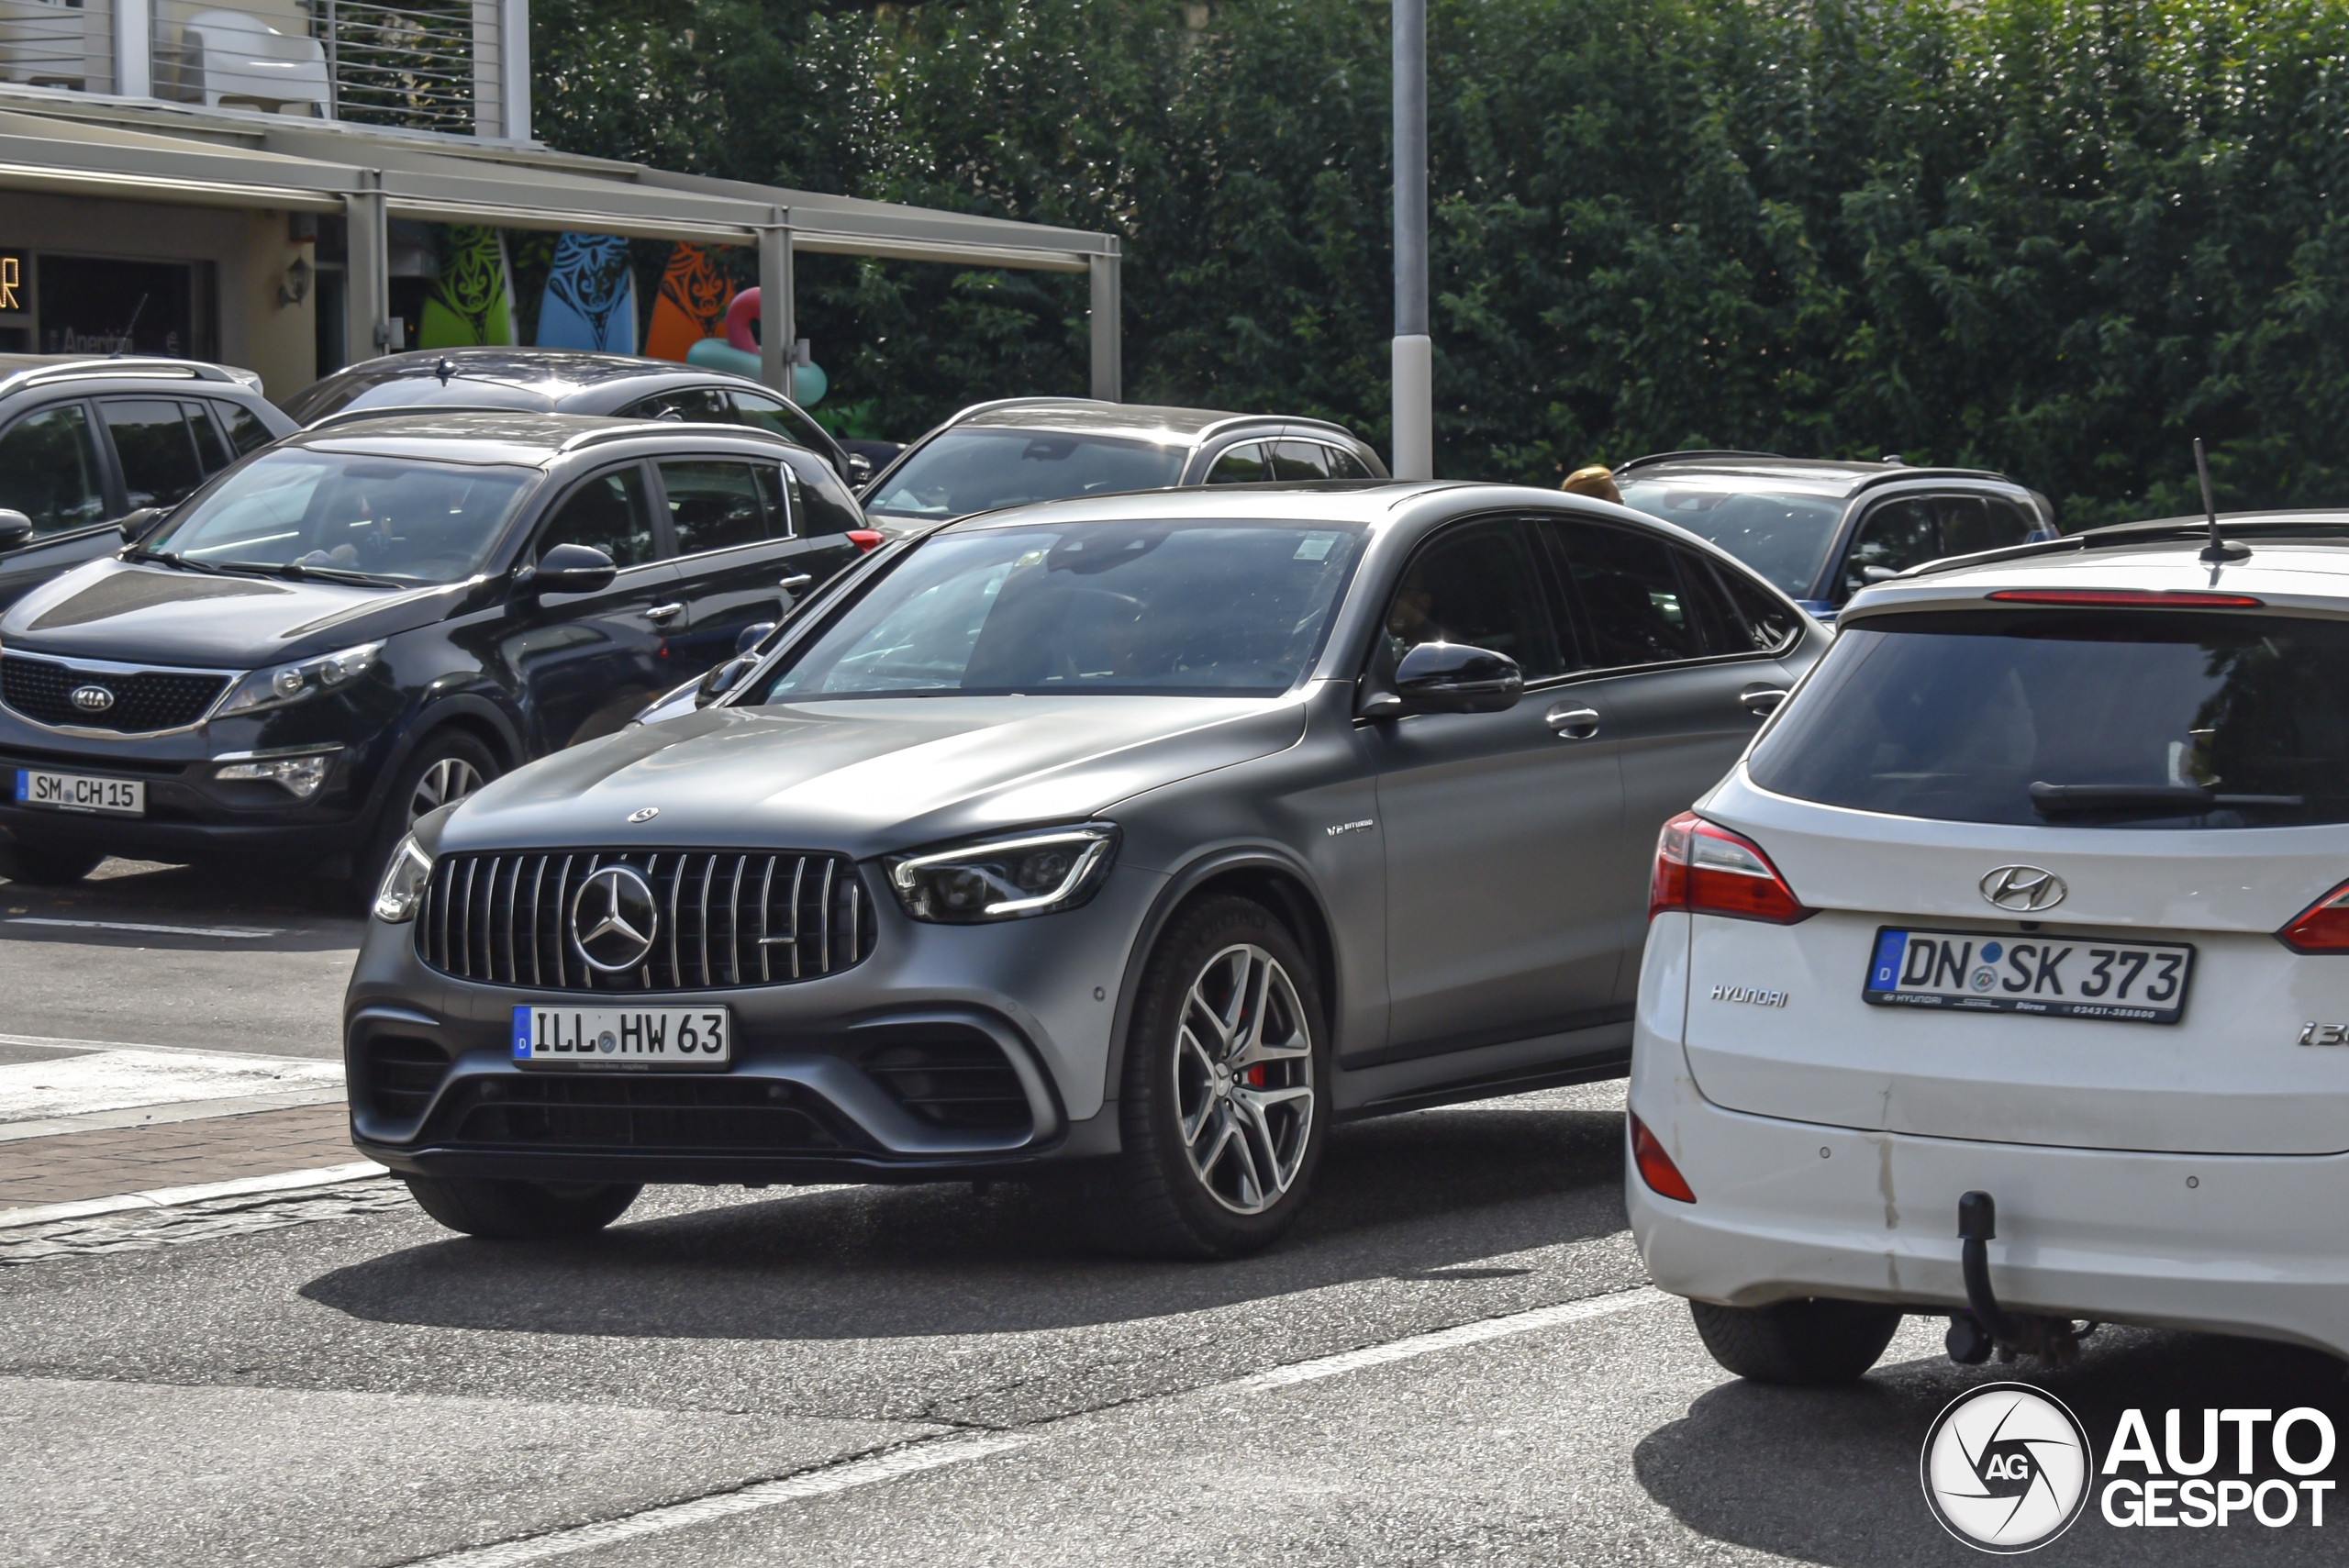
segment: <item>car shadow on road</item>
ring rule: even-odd
[[[1696,1399],[1686,1417],[1649,1434],[1634,1450],[1635,1473],[1643,1489],[1691,1529],[1720,1541],[1835,1568],[1878,1568],[1882,1563],[1979,1563],[1983,1554],[1945,1533],[1930,1514],[1919,1481],[1921,1443],[1940,1409],[1970,1387],[2000,1381],[2026,1382],[2054,1394],[2083,1421],[2101,1467],[2124,1409],[2141,1409],[2158,1447],[2169,1407],[2185,1411],[2186,1452],[2199,1451],[2202,1409],[2320,1407],[2349,1432],[2349,1391],[2340,1362],[2311,1350],[2214,1336],[2106,1328],[2092,1339],[2078,1363],[2057,1369],[2034,1362],[1963,1369],[1937,1357],[1883,1368],[1851,1388],[1803,1391],[1731,1380]],[[2046,1562],[2192,1562],[2339,1561],[2328,1536],[2343,1523],[2345,1504],[2329,1503],[2324,1529],[2310,1529],[2305,1511],[2290,1528],[2266,1529],[2241,1515],[2226,1529],[2117,1529],[2099,1510],[2101,1475],[2084,1513],[2065,1536],[2044,1549]],[[2212,1478],[2235,1474],[2234,1428],[2222,1426],[2223,1456]],[[2278,1478],[2263,1429],[2257,1444],[2258,1475]],[[2337,1462],[2328,1474],[2349,1481],[2349,1462]],[[2132,1462],[2120,1473],[2142,1479],[2145,1472]]]
[[[406,1250],[329,1273],[302,1287],[304,1296],[361,1318],[442,1327],[625,1336],[829,1340],[1030,1331],[1150,1318],[1264,1298],[1364,1278],[1444,1278],[1441,1271],[1508,1253],[1612,1234],[1622,1229],[1620,1114],[1595,1110],[1485,1107],[1418,1113],[1341,1128],[1333,1133],[1310,1204],[1286,1240],[1257,1257],[1212,1263],[1119,1260],[1088,1245],[1066,1192],[1004,1184],[979,1196],[968,1184],[832,1189],[622,1225],[585,1243],[501,1244],[458,1238]]]

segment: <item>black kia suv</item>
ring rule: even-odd
[[[736,654],[824,580],[881,541],[832,468],[818,454],[756,428],[526,413],[411,413],[299,433],[229,467],[131,545],[33,590],[0,619],[0,874],[39,884],[76,880],[110,853],[173,862],[284,856],[366,884],[412,820],[523,762],[620,728],[653,696]]]

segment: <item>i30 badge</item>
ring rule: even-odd
[[[106,712],[116,704],[116,695],[108,688],[95,684],[86,684],[72,689],[68,699],[73,707],[83,712],[95,714]]]
[[[2068,891],[2065,884],[2054,873],[2038,867],[2017,864],[1998,867],[1986,873],[1978,884],[1981,895],[1994,906],[2014,913],[2034,913],[2054,907],[2064,900]]]
[[[649,884],[633,867],[615,864],[599,869],[585,879],[573,903],[571,927],[574,945],[589,966],[604,973],[618,973],[640,967],[651,952],[659,924],[658,907]]]

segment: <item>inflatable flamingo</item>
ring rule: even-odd
[[[755,287],[738,292],[726,312],[724,339],[707,338],[692,345],[685,357],[688,364],[724,371],[756,380],[761,376],[762,365],[759,339],[751,333],[751,321],[761,318],[761,291]],[[820,367],[811,363],[792,365],[792,397],[802,408],[818,405],[828,390],[828,378]]]

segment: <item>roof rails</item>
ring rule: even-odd
[[[734,437],[749,439],[787,450],[808,450],[781,434],[760,427],[665,419],[629,420],[613,427],[584,430],[565,438],[555,450],[567,452],[607,442],[684,429],[713,431]]]
[[[1110,406],[1109,400],[1094,398],[1034,395],[995,399],[969,406],[959,410],[942,423],[952,426],[974,414],[994,409],[1041,404],[1085,403]]]
[[[164,358],[125,357],[101,358],[32,367],[0,377],[0,388],[35,385],[53,381],[111,377],[129,379],[181,379],[208,381],[241,385],[252,384],[223,367],[202,361]]]
[[[2194,517],[2110,525],[2080,533],[1925,562],[1900,573],[1901,577],[1923,577],[1975,565],[2147,543],[2206,541],[2210,526],[2207,518]],[[2337,532],[2349,540],[2349,512],[2339,508],[2311,508],[2297,515],[2258,514],[2218,520],[2221,537],[2248,538],[2306,535],[2320,531]]]
[[[1753,458],[1788,461],[1782,453],[1729,449],[1690,449],[1647,454],[1616,466],[1612,472],[1619,474],[1642,467],[1670,461],[1693,459]]]

